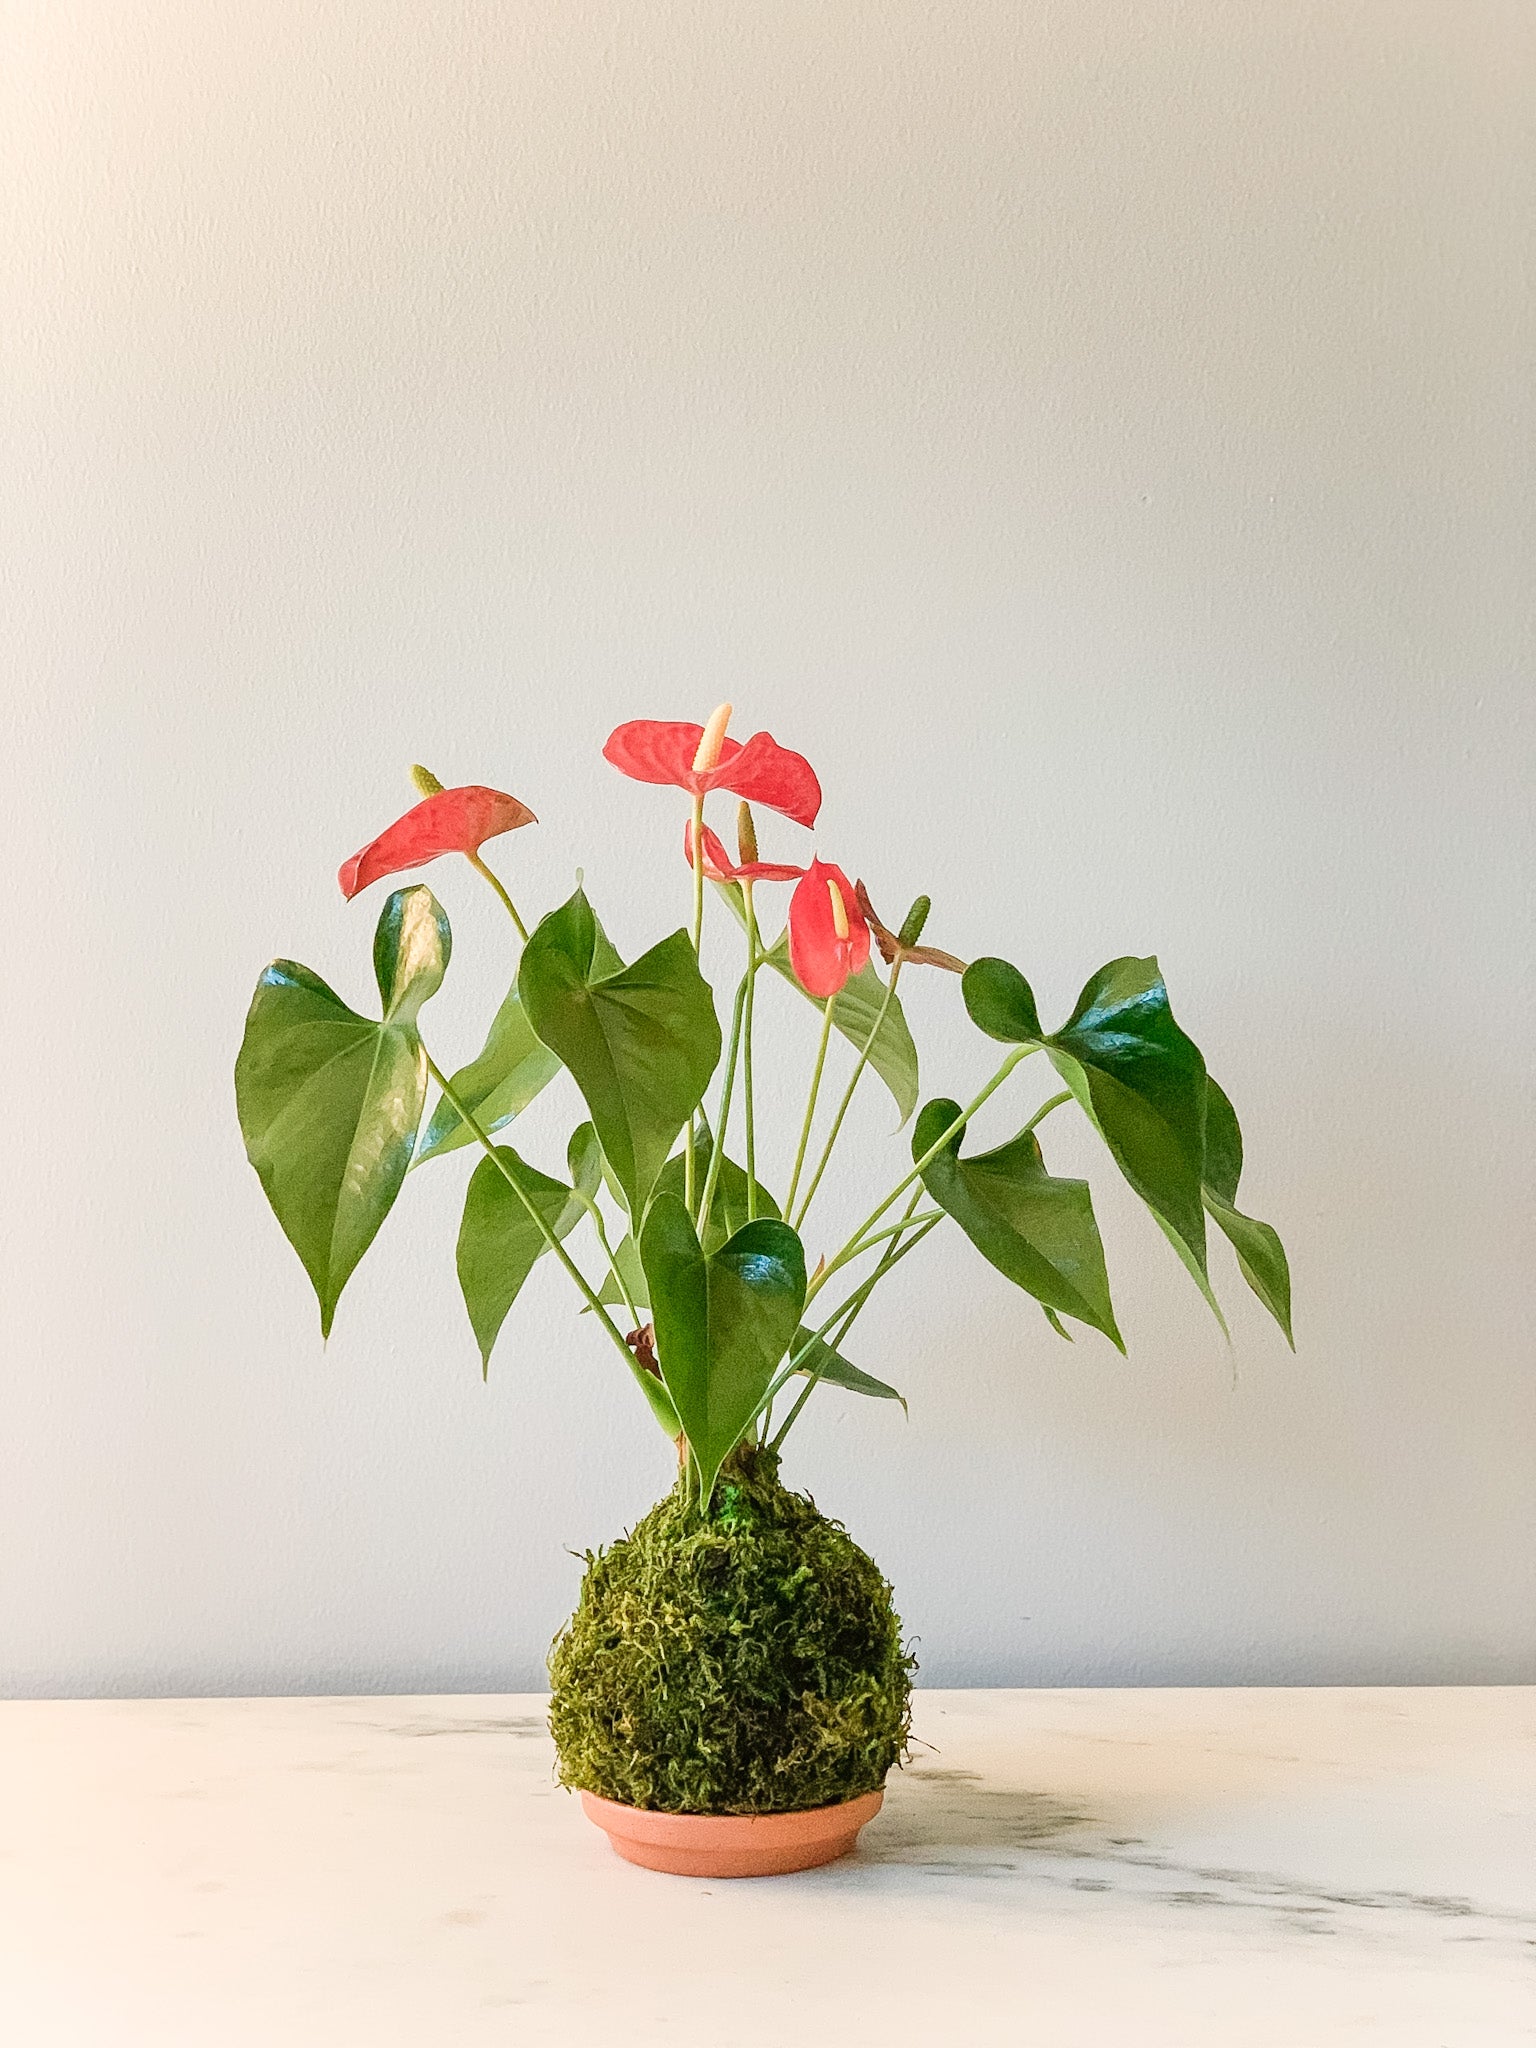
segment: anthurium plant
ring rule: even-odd
[[[898,1393],[844,1350],[870,1296],[933,1232],[950,1225],[1037,1306],[1058,1336],[1081,1323],[1123,1350],[1088,1183],[1049,1172],[1041,1143],[1047,1120],[1072,1105],[1086,1117],[1219,1319],[1208,1263],[1209,1221],[1232,1243],[1241,1274],[1290,1339],[1290,1278],[1276,1231],[1237,1207],[1243,1147],[1234,1110],[1175,1017],[1155,958],[1117,958],[1092,973],[1067,1019],[1047,1030],[1025,974],[1001,956],[965,962],[922,941],[931,906],[924,896],[893,926],[880,921],[864,883],[827,859],[761,859],[756,811],[812,831],[822,795],[809,761],[761,732],[738,744],[724,704],[704,723],[634,720],[611,733],[603,754],[622,775],[680,792],[690,914],[632,962],[619,956],[582,886],[530,928],[481,851],[489,840],[537,822],[522,800],[483,785],[448,788],[418,766],[419,803],[340,867],[345,897],[448,855],[462,855],[497,894],[516,933],[517,968],[476,1057],[454,1070],[431,1053],[422,1014],[450,967],[449,919],[429,887],[407,886],[386,897],[373,936],[378,1015],[356,1012],[311,969],[280,959],[260,975],[236,1065],[237,1107],[248,1156],[318,1296],[322,1332],[412,1171],[473,1149],[457,1247],[458,1282],[484,1371],[529,1273],[550,1257],[677,1449],[688,1497],[707,1518],[728,1459],[759,1447],[775,1453],[819,1386],[892,1401]],[[938,1093],[920,1106],[919,1064],[898,987],[919,968],[954,975],[970,1022],[1004,1050],[993,1074],[966,1103]],[[765,971],[784,980],[820,1015],[787,1053],[805,1065],[804,1103],[782,1186],[759,1177],[762,1046],[754,994]],[[911,1133],[909,1155],[890,1167],[859,1159],[870,1186],[867,1214],[840,1242],[817,1241],[815,1205],[865,1077],[888,1090]],[[563,1163],[533,1161],[499,1135],[564,1075],[580,1105]],[[969,1121],[1033,1059],[1060,1083],[1000,1146],[968,1148]],[[700,971],[700,938],[710,898],[740,935],[740,978],[724,1004]],[[705,816],[711,799],[735,798],[735,857]],[[782,930],[767,904],[789,889]]]
[[[1051,1117],[1076,1105],[1220,1318],[1208,1268],[1208,1221],[1232,1243],[1243,1277],[1290,1337],[1290,1279],[1278,1236],[1237,1206],[1243,1149],[1234,1110],[1173,1014],[1155,958],[1121,957],[1092,974],[1065,1023],[1047,1030],[1023,972],[1000,956],[965,962],[925,942],[927,897],[886,925],[863,883],[831,860],[761,858],[757,812],[812,832],[822,795],[810,763],[763,732],[737,743],[724,704],[704,723],[634,720],[611,733],[603,754],[622,775],[680,792],[689,915],[633,961],[621,958],[582,887],[529,927],[481,849],[536,820],[522,800],[480,784],[449,788],[417,766],[418,803],[340,868],[343,895],[458,854],[494,889],[515,930],[516,970],[476,1057],[456,1068],[433,1057],[421,1019],[450,965],[449,919],[427,886],[401,887],[384,900],[372,941],[379,1014],[359,1014],[310,969],[280,959],[259,977],[236,1066],[236,1099],[248,1156],[314,1287],[327,1334],[345,1285],[413,1173],[461,1151],[472,1156],[457,1243],[457,1277],[484,1373],[522,1288],[542,1258],[559,1264],[596,1340],[609,1344],[678,1454],[675,1486],[629,1534],[588,1559],[579,1606],[551,1651],[551,1718],[561,1778],[638,1861],[625,1814],[658,1809],[706,1830],[721,1815],[834,1815],[845,1847],[908,1741],[912,1662],[886,1580],[843,1528],[778,1479],[784,1439],[819,1387],[895,1402],[901,1395],[849,1356],[853,1328],[874,1292],[934,1232],[951,1225],[1066,1337],[1081,1324],[1123,1350],[1088,1183],[1048,1171],[1040,1135]],[[968,1019],[1001,1050],[994,1072],[966,1103],[942,1093],[925,1101],[899,988],[919,968],[955,977]],[[858,1155],[868,1210],[847,1235],[819,1235],[817,1201],[831,1166],[845,1166],[847,1113],[861,1085],[888,1090],[911,1149],[896,1161]],[[1061,1085],[1019,1109],[1014,1135],[985,1150],[967,1144],[970,1119],[1030,1063]],[[574,1123],[562,1161],[530,1158],[504,1135],[536,1096],[562,1086]],[[765,1057],[800,1063],[803,1109],[789,1130],[760,1129]],[[787,1046],[760,1043],[756,992],[766,972],[810,1006]],[[727,1003],[704,978],[700,942],[711,897],[741,964]],[[756,1836],[759,1872],[824,1859],[819,1819],[787,1863]],[[705,813],[735,798],[734,858]]]

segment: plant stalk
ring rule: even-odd
[[[859,1243],[851,1248],[848,1255],[850,1261],[884,1240],[902,1233],[908,1225],[941,1220],[946,1211],[935,1209],[914,1216],[911,1210],[898,1222],[872,1232]]]
[[[849,1248],[865,1238],[895,1201],[919,1179],[923,1170],[1007,1078],[1021,1061],[1039,1048],[1032,1044],[1017,1048],[1007,1056],[987,1083],[916,1162],[911,1170],[869,1215],[807,1290],[806,1301],[810,1302],[834,1271],[852,1255]]]
[[[526,943],[529,932],[506,888],[490,867],[476,851],[465,855],[471,866],[484,877],[499,897],[510,916],[522,940]]]
[[[595,1198],[587,1198],[584,1205],[592,1221],[611,1274],[631,1318],[638,1325],[641,1319],[609,1240],[600,1208]]]
[[[717,1116],[712,1154],[695,1221],[701,1240],[705,1233],[723,1158],[742,1028],[743,1016],[751,970],[739,985],[735,1000],[719,1109]]]
[[[1072,1091],[1068,1089],[1060,1092],[1047,1100],[1030,1118],[1019,1135],[1021,1136],[1031,1132],[1055,1109],[1074,1099]]]
[[[842,1342],[879,1281],[936,1226],[940,1216],[920,1224],[904,1244],[895,1239],[875,1270],[818,1332],[833,1350]],[[778,1451],[793,1424],[823,1375],[819,1365],[806,1374],[806,1383],[768,1448]],[[837,1326],[835,1336],[826,1337],[824,1333],[834,1322]]]
[[[837,997],[835,993],[826,1000],[818,1050],[789,1187],[784,1206],[786,1218],[792,1214],[810,1135],[829,1043]]]
[[[743,1018],[743,1069],[748,1221],[755,1220],[757,1209],[757,1183],[755,1167],[755,1113],[752,1058],[755,981],[760,959],[760,953],[753,895],[753,883],[749,879],[742,884],[746,920],[748,956],[746,999]]]
[[[700,955],[702,934],[704,870],[703,825],[703,794],[696,794],[692,801],[692,829],[691,834],[693,893],[692,942],[697,962]],[[695,1117],[690,1115],[685,1132],[685,1203],[691,1215],[695,1213],[696,1177],[695,1150]]]
[[[785,1366],[770,1388],[764,1406],[770,1407],[789,1380],[795,1375],[817,1339],[823,1338],[855,1304],[864,1300],[882,1275],[900,1257],[899,1253],[894,1256],[883,1255],[878,1267],[814,1330],[810,1332],[806,1342],[793,1352]],[[920,1192],[915,1192],[901,1220],[893,1229],[896,1236],[907,1229],[920,1196]],[[836,1337],[828,1340],[834,1347],[844,1333],[840,1329]],[[932,1212],[931,1221],[938,1222],[944,1211]],[[926,1216],[919,1221],[929,1222]]]
[[[874,1023],[863,1046],[842,1097],[813,1175],[796,1216],[791,1219],[794,1227],[800,1229],[826,1169],[859,1081],[869,1061],[871,1052],[894,998],[902,962],[899,957],[891,968],[889,981]]]
[[[691,840],[693,857],[692,864],[693,892],[692,926],[691,933],[696,957],[700,951],[702,931],[704,887],[703,797],[697,794],[692,801],[692,825]]]
[[[845,1247],[833,1260],[824,1264],[817,1283],[816,1292],[834,1273],[886,1240],[898,1238],[911,1226],[922,1224],[938,1224],[947,1212],[937,1208],[923,1211],[920,1215],[912,1214],[923,1191],[915,1189],[908,1209],[898,1223],[868,1233],[859,1243]]]
[[[818,1371],[805,1375],[805,1383],[793,1402],[782,1424],[769,1443],[768,1448],[775,1452],[780,1450],[784,1440],[804,1406],[820,1376]],[[852,1307],[845,1303],[839,1313],[841,1323],[832,1334],[826,1336],[824,1340],[833,1349],[843,1341],[856,1316],[860,1302]]]
[[[574,1281],[586,1301],[638,1380],[643,1380],[644,1373],[605,1306],[499,1154],[496,1148],[428,1053],[427,1064],[430,1074],[514,1192],[552,1251]]]

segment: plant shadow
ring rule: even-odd
[[[969,1771],[916,1764],[891,1777],[885,1808],[861,1839],[861,1862],[947,1869],[1011,1866],[1010,1854],[1035,1850],[1094,1823],[1086,1809],[1046,1794],[998,1786]]]

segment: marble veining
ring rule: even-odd
[[[412,1738],[444,1736],[506,1735],[531,1737],[549,1741],[548,1722],[543,1715],[526,1714],[493,1718],[476,1718],[426,1717],[394,1727],[388,1732]]]
[[[1536,2040],[1531,1698],[1516,1689],[921,1693],[914,1753],[854,1860],[792,1878],[737,1885],[656,1878],[618,1862],[558,1785],[538,1697],[0,1704],[0,2038],[8,2048],[248,2048],[406,2048],[406,2043],[715,2046],[727,2010],[732,2048],[1041,2042],[1047,2048],[1329,2048],[1494,2048]]]

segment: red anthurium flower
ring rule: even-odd
[[[783,881],[800,879],[807,871],[796,865],[755,861],[732,863],[717,833],[706,825],[702,834],[704,876],[715,882],[740,881]],[[693,866],[693,840],[692,825],[690,820],[685,826],[684,845],[688,866]]]
[[[338,879],[343,893],[349,900],[376,879],[419,866],[448,853],[476,854],[484,840],[536,821],[531,810],[513,796],[487,787],[474,785],[441,790],[420,802],[340,867]]]
[[[851,976],[860,972],[869,957],[870,933],[852,885],[839,867],[813,860],[791,897],[788,921],[791,964],[800,983],[813,997],[828,998],[837,993]]]
[[[804,757],[778,745],[767,733],[757,733],[741,744],[723,736],[731,706],[722,705],[706,727],[691,723],[643,720],[624,723],[611,734],[603,750],[605,758],[627,776],[643,782],[680,787],[696,797],[721,788],[775,810],[807,828],[814,823],[822,801],[818,777]]]

